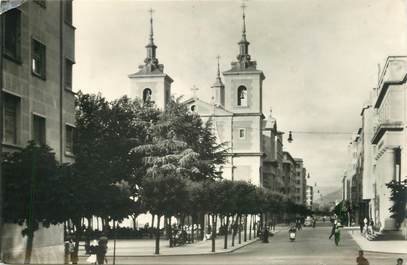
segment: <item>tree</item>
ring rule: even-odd
[[[58,164],[55,158],[55,155],[48,146],[44,145],[40,146],[33,142],[29,142],[27,146],[19,152],[9,153],[5,154],[2,164],[4,177],[4,211],[8,213],[4,216],[5,222],[8,222],[27,226],[22,232],[24,236],[27,236],[27,241],[25,259],[25,263],[30,263],[33,245],[34,235],[35,231],[39,228],[40,224],[45,227],[61,222],[58,215],[54,215],[52,210],[56,208],[55,202],[59,197],[60,187],[57,182],[58,180]]]
[[[406,179],[402,181],[400,181],[392,180],[392,181],[386,184],[386,186],[390,189],[391,193],[390,200],[393,201],[393,204],[389,209],[392,214],[391,217],[395,219],[397,229],[399,229],[402,223],[405,219],[407,216],[406,206],[407,200],[407,179]]]
[[[218,191],[218,201],[215,203],[219,203],[219,211],[220,215],[226,218],[225,226],[224,241],[224,249],[227,249],[228,245],[227,246],[228,236],[228,229],[230,222],[230,218],[237,212],[236,197],[240,194],[236,194],[234,191],[235,182],[228,180],[223,180],[218,182],[217,182],[219,186]]]
[[[134,147],[146,142],[150,125],[158,119],[159,111],[152,104],[144,104],[137,100],[132,100],[125,96],[110,102],[100,95],[84,94],[79,92],[76,99],[76,136],[74,140],[74,149],[76,161],[72,166],[67,165],[63,171],[65,176],[64,180],[73,210],[67,212],[67,220],[71,220],[76,230],[76,250],[78,250],[79,237],[82,232],[81,219],[85,217],[97,216],[102,218],[107,225],[110,220],[118,221],[130,215],[139,214],[140,206],[137,199],[143,176],[145,172],[145,168],[142,162],[143,157],[129,151]]]
[[[141,199],[144,207],[152,214],[158,216],[157,221],[156,244],[155,253],[159,255],[159,232],[160,218],[164,215],[169,216],[173,215],[182,210],[182,206],[186,199],[188,193],[184,179],[189,178],[192,174],[196,174],[200,171],[195,167],[198,158],[198,154],[191,149],[183,140],[182,133],[178,131],[181,124],[178,115],[175,115],[180,109],[182,105],[173,103],[164,112],[160,114],[158,121],[150,127],[149,135],[147,144],[137,146],[132,149],[131,153],[137,156],[143,157],[143,163],[146,169],[146,172],[142,182],[142,188]],[[187,127],[186,130],[190,131],[191,135],[195,133],[195,129]],[[184,112],[184,116],[187,116]]]
[[[172,216],[179,212],[183,204],[187,200],[188,194],[185,179],[171,173],[167,174],[157,172],[156,176],[149,178],[145,178],[143,182],[143,188],[141,191],[141,198],[143,206],[153,215],[157,215],[157,221],[155,239],[156,239],[155,248],[155,254],[159,254],[160,228],[160,218],[163,216]]]

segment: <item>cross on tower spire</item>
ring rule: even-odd
[[[219,55],[215,58],[217,58],[217,77],[220,78],[220,69],[219,62],[221,57]]]
[[[242,6],[241,4],[242,14],[243,25],[242,28],[242,37],[239,43],[239,54],[237,57],[239,64],[242,69],[246,69],[250,64],[250,56],[248,52],[248,47],[250,43],[247,41],[246,36],[246,19],[245,10],[247,7],[243,0]]]
[[[148,11],[150,14],[150,43],[153,44],[153,15],[154,11],[151,7]]]
[[[223,85],[220,74],[220,59],[221,57],[219,55],[216,57],[217,61],[217,73],[216,80],[212,87],[219,87],[223,86]]]
[[[247,7],[244,2],[243,2],[241,6],[242,10],[243,25],[243,29],[242,32],[244,37],[246,37],[246,31],[245,16],[245,10]]]
[[[200,89],[198,88],[194,85],[193,86],[191,89],[193,96],[193,98],[197,98],[197,91]]]
[[[155,69],[159,68],[158,61],[156,57],[156,51],[157,47],[154,43],[154,39],[153,22],[153,15],[154,11],[151,7],[148,11],[150,14],[150,31],[149,42],[146,46],[147,52],[147,56],[145,60],[144,61],[146,65],[147,72],[151,72]]]

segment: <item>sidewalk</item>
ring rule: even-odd
[[[212,240],[198,241],[194,243],[170,248],[168,240],[160,240],[160,255],[154,255],[155,247],[155,240],[153,239],[116,240],[116,257],[138,257],[161,256],[199,255],[207,254],[211,255],[219,253],[230,253],[255,242],[260,240],[252,234],[252,239],[249,241],[249,235],[247,235],[247,241],[244,243],[244,235],[242,232],[241,244],[238,243],[239,238],[236,234],[234,247],[232,247],[232,236],[228,234],[228,248],[224,250],[224,236],[218,236],[215,241],[215,252],[211,252]],[[107,257],[113,257],[113,240],[109,240],[108,247]],[[83,248],[80,248],[79,253],[80,260],[85,260],[88,256]],[[275,234],[281,231],[281,227],[276,227],[276,230],[272,232]],[[274,237],[270,236],[269,240],[272,241]]]
[[[231,246],[232,242],[231,235],[228,235],[228,248],[224,250],[224,237],[219,235],[215,241],[215,253],[211,252],[212,240],[201,241],[197,241],[194,243],[184,245],[171,248],[170,249],[168,240],[160,240],[160,252],[159,256],[194,255],[225,253],[231,252],[255,242],[259,240],[259,238],[253,238],[244,242],[242,234],[242,239],[241,244],[238,244],[238,234],[235,238],[235,247]],[[116,240],[116,256],[127,257],[157,256],[154,254],[155,248],[155,239],[135,239],[133,240]],[[107,256],[113,256],[113,240],[109,240]],[[79,250],[79,256],[83,258],[87,256],[83,248]]]
[[[356,242],[362,250],[366,251],[375,252],[385,253],[400,254],[407,254],[407,241],[403,240],[399,241],[400,240],[378,241],[370,241],[363,237],[358,230],[351,230],[353,231],[348,231],[348,232]]]

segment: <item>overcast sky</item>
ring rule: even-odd
[[[248,1],[246,10],[247,38],[250,43],[249,52],[265,75],[263,101],[263,110],[267,117],[270,107],[281,131],[293,130],[294,141],[290,144],[285,141],[285,149],[295,157],[302,157],[311,175],[312,183],[317,182],[319,186],[339,186],[347,161],[347,145],[350,140],[351,134],[320,134],[320,132],[356,132],[360,124],[360,111],[367,99],[370,90],[377,85],[378,63],[383,66],[387,55],[406,55],[407,39],[406,0],[273,0],[269,1]],[[215,80],[217,55],[221,56],[221,71],[229,70],[231,62],[236,60],[242,25],[240,1],[163,1],[75,0],[74,5],[74,24],[76,28],[76,63],[74,71],[74,88],[91,93],[100,92],[110,100],[129,93],[128,74],[136,72],[146,56],[146,47],[149,31],[149,9],[154,8],[154,33],[158,59],[165,67],[164,71],[174,79],[172,90],[174,94],[189,97],[191,93],[190,88],[194,85],[199,88],[198,95],[202,100],[209,100],[212,94],[210,86]],[[303,134],[310,131],[318,134]]]

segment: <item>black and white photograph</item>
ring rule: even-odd
[[[0,265],[6,264],[264,265],[407,265],[407,0],[4,0],[0,0],[0,202]]]

